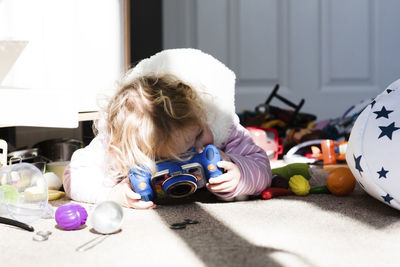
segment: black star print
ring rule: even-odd
[[[391,140],[392,140],[392,136],[393,132],[400,129],[399,127],[395,127],[395,123],[393,121],[390,125],[386,126],[379,126],[379,127],[381,130],[382,131],[378,138],[378,139],[384,136],[386,136]]]
[[[386,170],[382,167],[380,171],[376,172],[380,175],[379,176],[378,178],[385,177],[383,178],[387,178],[386,175],[389,171]]]
[[[353,156],[355,163],[355,168],[360,172],[360,176],[362,171],[363,173],[363,168],[362,170],[360,163],[362,156],[363,155],[361,155],[356,158],[354,154]]]
[[[381,117],[389,118],[389,116],[388,115],[394,111],[392,110],[386,110],[386,109],[384,105],[380,111],[376,111],[372,113],[378,114],[377,115],[376,119],[380,118]]]
[[[373,108],[373,107],[376,103],[376,101],[374,100],[369,104],[371,104],[371,108]]]
[[[395,91],[391,89],[387,89],[386,91],[389,95],[392,91]]]
[[[385,195],[387,196],[381,196],[384,200],[386,202],[390,204],[390,201],[394,199],[388,194]]]

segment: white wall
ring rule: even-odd
[[[26,46],[12,68],[0,82],[0,96],[1,100],[0,113],[4,114],[9,110],[14,110],[8,116],[0,117],[0,126],[30,126],[67,127],[71,128],[78,127],[78,112],[98,111],[97,98],[104,94],[110,94],[115,88],[115,84],[121,77],[124,71],[123,0],[100,1],[92,0],[34,0],[0,0],[0,63],[2,59],[2,43],[9,41],[26,41]]]
[[[40,141],[55,138],[73,138],[82,139],[82,135],[78,120],[78,112],[98,111],[97,100],[98,96],[109,93],[114,89],[116,81],[120,79],[124,71],[124,0],[108,0],[104,1],[90,0],[0,0],[0,72],[4,70],[2,60],[6,56],[3,52],[9,41],[24,41],[26,46],[11,69],[4,75],[0,74],[0,126],[22,126],[16,128],[16,148],[29,147]]]

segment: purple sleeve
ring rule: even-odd
[[[217,194],[217,195],[225,198],[229,198],[240,195],[258,195],[271,184],[272,177],[270,165],[268,157],[265,151],[254,143],[248,131],[240,124],[234,124],[229,137],[224,146],[220,148],[224,153],[228,155],[235,164],[239,167],[241,174],[241,179],[235,191],[225,194]]]

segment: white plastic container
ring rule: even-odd
[[[8,217],[29,224],[43,217],[48,210],[48,189],[46,180],[40,170],[32,164],[26,163],[20,163],[0,168],[0,216]]]

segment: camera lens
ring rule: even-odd
[[[192,190],[192,186],[188,184],[176,184],[178,185],[171,187],[169,193],[172,195],[178,197],[186,195]]]
[[[165,193],[169,196],[173,198],[180,198],[185,197],[195,192],[197,188],[197,181],[195,177],[195,176],[188,174],[183,174],[185,175],[180,175],[172,177],[164,182],[162,188]]]

